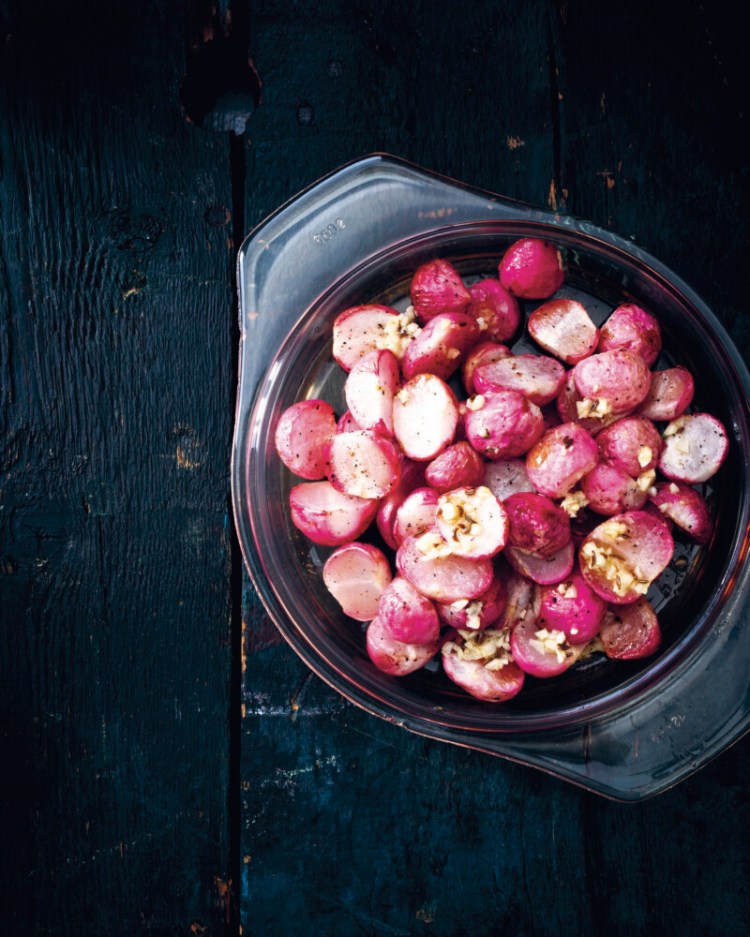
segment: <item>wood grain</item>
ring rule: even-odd
[[[388,151],[480,187],[587,219],[633,239],[691,282],[728,326],[746,358],[750,355],[741,271],[748,242],[748,161],[732,142],[745,124],[740,43],[725,20],[698,3],[608,5],[590,2],[506,4],[296,3],[256,0],[250,4],[251,52],[263,85],[263,102],[248,124],[246,216],[250,225],[338,164],[376,150]],[[310,674],[279,639],[248,584],[244,604],[246,663],[244,679],[242,933],[300,935],[524,935],[745,934],[750,923],[749,851],[748,740],[744,740],[676,789],[635,807],[608,802],[523,767],[422,739],[356,710]]]
[[[0,433],[0,644],[3,787],[3,933],[65,935],[222,933],[229,866],[227,809],[230,646],[228,462],[233,384],[231,203],[227,140],[186,124],[177,100],[185,62],[184,3],[94,3],[2,5],[3,83],[0,93],[0,243],[2,426]]]

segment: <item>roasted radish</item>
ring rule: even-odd
[[[505,509],[486,486],[458,488],[442,494],[438,499],[435,519],[438,530],[455,555],[473,559],[492,557],[504,547],[508,536],[508,516]]]
[[[502,286],[519,298],[530,299],[545,299],[552,295],[562,285],[564,277],[564,269],[562,257],[558,249],[550,243],[538,239],[526,238],[514,242],[506,251],[499,264],[499,278]]]
[[[337,546],[356,539],[365,531],[374,518],[378,507],[378,500],[351,496],[336,489],[328,480],[306,482],[292,488],[289,495],[290,514],[293,524],[314,543],[330,546]]]
[[[323,582],[340,605],[345,614],[360,621],[370,621],[376,616],[381,595],[392,579],[391,569],[385,555],[375,546],[354,541],[341,546],[328,558],[323,567]]]
[[[694,380],[691,373],[684,367],[678,366],[661,371],[651,373],[649,392],[638,409],[639,414],[649,419],[657,421],[671,421],[682,415],[692,402],[694,394]]]
[[[664,446],[659,461],[659,468],[664,475],[671,480],[693,484],[705,482],[716,473],[727,456],[728,448],[728,440],[725,428],[717,418],[707,413],[695,413],[682,415],[668,424],[663,433]]]
[[[585,474],[597,464],[599,457],[596,441],[586,430],[576,423],[565,423],[547,431],[541,438],[528,452],[525,463],[528,477],[538,492],[552,498],[563,498]]]
[[[470,287],[471,302],[465,311],[476,319],[484,336],[496,342],[505,342],[511,339],[518,329],[521,319],[521,313],[517,299],[495,278],[489,278],[478,281]]]
[[[566,512],[548,497],[534,492],[518,492],[507,497],[503,503],[509,519],[509,527],[508,540],[511,546],[544,559],[549,558],[564,548],[571,540],[570,518]]]
[[[626,660],[639,659],[653,654],[659,649],[662,637],[657,615],[647,599],[642,598],[632,604],[610,609],[605,616],[600,629],[599,637],[605,653],[609,658]]]
[[[489,459],[505,459],[520,456],[538,441],[544,431],[544,422],[541,410],[518,391],[508,390],[491,393],[475,395],[466,402],[467,410],[464,423],[467,439],[473,448]]]
[[[373,664],[380,670],[392,676],[403,677],[425,666],[437,653],[439,644],[438,640],[423,644],[414,644],[396,640],[386,631],[381,620],[376,617],[368,625],[366,633],[366,650]]]
[[[647,395],[650,387],[650,372],[643,358],[625,349],[618,349],[594,354],[580,361],[573,369],[573,377],[576,389],[582,400],[576,405],[579,419],[593,415],[625,414],[641,404]]]
[[[616,308],[601,328],[598,351],[604,352],[623,348],[641,357],[650,368],[655,362],[661,349],[661,334],[658,322],[653,315],[634,303],[624,303]]]
[[[607,609],[606,602],[592,590],[578,571],[574,570],[569,577],[554,585],[542,586],[540,590],[540,625],[551,631],[563,631],[568,642],[573,645],[586,644],[597,635]]]
[[[447,677],[475,698],[490,702],[503,702],[517,695],[523,687],[525,675],[515,663],[510,650],[510,638],[507,630],[499,631],[490,629],[483,631],[449,631],[441,648],[441,657],[444,671]]]
[[[416,461],[431,461],[452,443],[455,435],[459,417],[458,405],[455,396],[449,386],[438,376],[427,374],[421,374],[410,380],[399,390],[394,399],[393,410],[394,434],[405,456]]]
[[[401,471],[401,459],[399,450],[391,440],[369,430],[361,430],[333,435],[328,444],[327,451],[328,466],[327,474],[330,481],[335,488],[350,495],[362,498],[380,498],[390,493],[399,482]]]
[[[346,379],[344,390],[347,405],[352,418],[360,429],[374,431],[383,435],[391,436],[393,432],[392,412],[394,395],[400,382],[399,365],[395,356],[390,350],[376,350],[365,355],[353,366]]]
[[[710,510],[706,499],[695,489],[686,485],[670,482],[657,484],[651,494],[651,502],[658,508],[662,515],[670,520],[688,537],[698,543],[706,543],[710,538],[713,527]]]
[[[377,615],[385,631],[395,640],[417,645],[432,644],[438,639],[440,631],[440,623],[435,605],[427,598],[417,591],[413,585],[401,576],[396,576],[382,591],[378,604]]]
[[[464,486],[476,486],[481,484],[484,477],[486,464],[479,454],[464,440],[451,445],[425,467],[425,479],[429,485],[441,492]]]
[[[573,365],[595,352],[599,338],[599,331],[591,319],[586,309],[581,303],[571,299],[552,299],[537,307],[529,316],[528,327],[529,334],[540,347],[564,362]]]
[[[463,312],[471,301],[471,296],[460,275],[451,263],[443,259],[438,259],[428,262],[419,267],[414,274],[410,287],[412,303],[418,318],[424,323],[440,313]]]
[[[566,372],[561,363],[551,357],[526,354],[508,356],[491,362],[481,364],[474,370],[473,381],[476,393],[490,393],[502,390],[515,390],[523,394],[531,402],[541,407],[553,401],[564,384]]]
[[[448,604],[463,599],[473,600],[487,590],[493,580],[493,568],[490,559],[470,559],[452,554],[451,547],[434,528],[418,537],[409,537],[399,547],[396,557],[396,565],[399,573],[410,582],[421,593],[434,601]]]
[[[282,413],[275,431],[275,447],[278,455],[289,470],[299,477],[309,480],[317,480],[325,477],[327,465],[327,445],[337,428],[336,419],[333,408],[323,400],[311,399],[294,403]]]

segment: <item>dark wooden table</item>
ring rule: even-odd
[[[748,208],[747,81],[742,30],[727,3],[476,0],[473,4],[363,0],[204,2],[2,0],[0,7],[0,756],[2,935],[230,935],[322,937],[436,935],[744,935],[750,931],[750,742],[741,741],[675,790],[635,807],[612,803],[526,768],[414,736],[355,709],[307,671],[277,635],[244,577],[233,533],[228,470],[237,366],[234,254],[244,234],[284,200],[347,160],[384,150],[479,187],[587,219],[635,240],[691,283],[720,317],[750,361],[747,303]]]

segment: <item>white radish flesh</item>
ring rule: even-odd
[[[588,432],[576,423],[565,423],[547,431],[542,437],[528,452],[525,463],[528,477],[538,492],[552,498],[564,498],[575,484],[597,464],[599,457],[596,441]]]
[[[398,509],[393,527],[393,536],[395,541],[398,546],[409,536],[418,536],[435,525],[439,493],[431,487],[420,487],[411,492],[405,499]]]
[[[460,366],[470,348],[476,344],[480,337],[479,327],[472,317],[462,313],[442,313],[433,317],[409,345],[404,354],[401,365],[403,376],[407,381],[418,374],[430,373],[447,380]]]
[[[511,351],[507,346],[490,341],[484,341],[474,346],[467,355],[462,366],[462,378],[465,390],[470,397],[475,392],[474,379],[474,372],[479,365],[490,363],[511,356]]]
[[[479,365],[474,372],[473,379],[476,392],[484,394],[501,390],[515,390],[527,397],[529,401],[541,407],[551,402],[556,398],[564,383],[566,374],[564,367],[560,362],[550,357],[527,354],[513,355],[491,362]]]
[[[336,418],[332,408],[325,400],[311,399],[294,403],[283,412],[276,427],[274,440],[276,451],[286,467],[296,475],[307,480],[320,480],[326,475],[327,461],[327,445],[336,431]]]
[[[694,380],[692,374],[681,365],[651,374],[649,392],[637,411],[642,415],[654,421],[670,421],[682,415],[692,402],[694,395]]]
[[[378,349],[390,349],[399,359],[410,337],[405,330],[405,324],[397,309],[379,304],[368,304],[348,308],[338,315],[333,326],[333,357],[345,371],[349,371],[365,354]]]
[[[401,457],[398,449],[392,441],[369,430],[361,430],[333,435],[328,445],[328,478],[335,488],[352,496],[378,499],[390,493],[399,482],[401,471]]]
[[[413,585],[401,576],[396,576],[384,589],[380,597],[377,614],[385,631],[395,640],[418,645],[431,644],[439,639],[440,623],[435,605],[415,589]]]
[[[663,433],[664,446],[659,461],[659,469],[669,479],[690,484],[702,483],[713,477],[724,461],[728,452],[728,440],[725,427],[717,418],[707,413],[683,414],[668,424]]]
[[[394,434],[405,455],[409,458],[418,461],[431,461],[452,443],[455,435],[459,417],[457,401],[452,391],[442,379],[434,375],[419,375],[407,382],[395,396],[393,408]]]
[[[364,499],[350,496],[334,488],[329,481],[311,481],[295,486],[289,493],[290,514],[293,524],[315,544],[337,546],[356,539],[367,529],[374,518],[378,507],[378,501],[374,499]]]
[[[475,698],[489,702],[505,702],[519,693],[523,686],[525,675],[515,663],[510,652],[508,634],[489,630],[467,635],[456,632],[449,632],[441,650],[443,669],[447,677]]]
[[[388,561],[382,551],[372,545],[354,541],[338,548],[326,561],[323,568],[323,582],[340,605],[345,614],[359,621],[370,621],[377,615],[380,596],[393,577]]]
[[[473,560],[451,554],[449,546],[435,529],[417,537],[409,537],[399,547],[396,558],[398,573],[411,582],[420,593],[437,602],[449,603],[465,599],[472,600],[481,595],[489,586],[493,577],[492,562],[487,559]]]
[[[552,299],[533,310],[528,319],[528,332],[536,343],[546,351],[568,364],[575,364],[595,352],[599,338],[599,332],[582,303],[571,299]]]
[[[394,395],[398,387],[400,379],[398,360],[390,350],[376,350],[365,355],[353,366],[347,377],[344,388],[346,402],[352,418],[361,429],[372,430],[383,435],[391,436],[393,432],[392,412]]]

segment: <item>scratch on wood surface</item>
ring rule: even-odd
[[[615,182],[614,173],[610,170],[603,170],[596,173],[596,175],[603,179],[605,182],[607,189],[611,190],[615,186]]]
[[[548,204],[553,211],[557,211],[557,194],[555,182],[554,177],[550,182],[550,186],[547,200]]]
[[[515,136],[510,136],[506,138],[506,145],[509,150],[514,150],[525,146],[525,140],[519,137]]]

